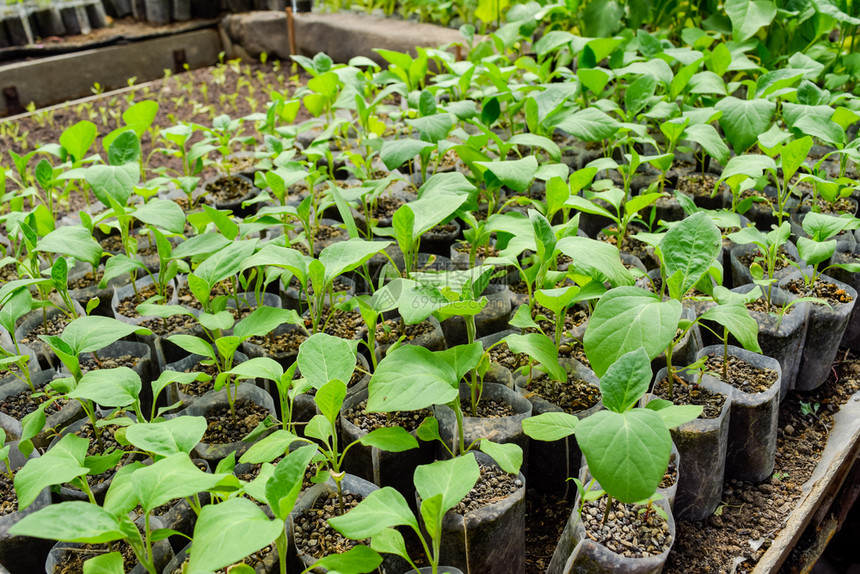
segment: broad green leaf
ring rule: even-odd
[[[544,334],[538,333],[530,333],[525,335],[517,334],[508,335],[504,340],[513,354],[524,353],[538,362],[546,369],[551,378],[557,381],[567,381],[567,371],[558,363],[558,352],[552,340]]]
[[[678,300],[661,301],[656,295],[636,287],[618,287],[607,292],[596,305],[584,336],[584,349],[593,369],[598,376],[602,376],[617,359],[628,352],[644,347],[651,359],[663,352],[674,337],[683,308]]]
[[[377,552],[366,546],[358,545],[341,554],[334,553],[323,557],[314,563],[316,568],[323,569],[328,572],[335,572],[339,574],[360,574],[374,572],[382,562],[382,559]]]
[[[400,526],[411,526],[417,530],[418,522],[403,496],[398,491],[391,487],[384,487],[370,493],[364,500],[346,514],[329,519],[331,526],[349,538],[355,540],[360,540],[374,536],[385,529]]]
[[[75,389],[68,394],[70,398],[91,400],[102,406],[109,407],[124,407],[132,405],[138,400],[142,385],[140,377],[136,372],[125,366],[109,369],[100,369],[92,370],[83,375]]]
[[[535,157],[531,155],[518,160],[497,161],[491,162],[474,162],[481,166],[491,173],[504,185],[517,192],[523,192],[527,190],[535,176],[538,167],[538,163]]]
[[[190,558],[189,573],[208,573],[237,562],[273,542],[284,529],[284,520],[270,520],[258,505],[246,498],[232,498],[217,504],[204,506],[195,525],[193,536],[195,551]]]
[[[624,286],[631,286],[634,282],[634,278],[627,268],[622,264],[618,249],[610,244],[585,237],[565,237],[558,241],[556,248],[573,259],[571,267],[585,274],[601,281],[608,281],[613,287]]]
[[[145,510],[150,511],[172,500],[188,497],[213,488],[223,479],[224,475],[207,473],[198,468],[185,452],[180,452],[137,470],[130,477],[136,494],[141,505]]]
[[[657,412],[660,416],[667,428],[672,429],[694,420],[700,416],[703,411],[703,407],[698,405],[674,405],[669,401],[661,399],[655,399],[648,402],[646,408]]]
[[[732,34],[735,41],[742,42],[750,38],[757,33],[759,29],[770,24],[776,15],[777,11],[773,2],[769,0],[726,0],[724,9],[732,24]]]
[[[521,447],[514,443],[498,443],[483,438],[480,442],[480,450],[488,455],[498,464],[501,469],[510,474],[515,474],[519,473],[523,460],[523,452]]]
[[[302,486],[302,482],[308,465],[318,450],[315,445],[306,445],[288,454],[277,465],[273,474],[266,483],[266,499],[275,515],[283,521],[287,520],[292,511]]]
[[[401,452],[418,447],[418,443],[416,438],[402,427],[384,427],[376,429],[358,439],[362,445],[374,447],[387,452]]]
[[[98,544],[123,539],[126,535],[119,520],[112,514],[97,505],[82,501],[73,501],[50,505],[24,517],[9,530],[13,536],[28,536],[70,542]]]
[[[556,125],[556,127],[584,141],[593,142],[609,139],[619,130],[620,126],[618,122],[608,115],[594,107],[590,107],[569,115]]]
[[[755,143],[759,135],[767,131],[770,126],[776,107],[775,103],[766,99],[743,100],[730,96],[720,100],[716,105],[716,109],[724,113],[719,120],[720,125],[736,154],[740,154]]]
[[[531,438],[536,440],[547,441],[556,441],[574,434],[578,420],[576,416],[563,412],[547,412],[524,419],[522,424],[525,434]]]
[[[76,162],[83,160],[96,138],[97,134],[97,128],[95,124],[89,121],[84,120],[77,123],[64,130],[60,136],[59,141],[60,145],[73,157]]]
[[[134,217],[140,221],[153,226],[161,228],[173,233],[179,234],[183,233],[186,217],[183,211],[176,202],[168,200],[157,199],[153,199],[134,210]]]
[[[632,408],[636,403],[647,391],[652,378],[651,361],[643,347],[622,355],[610,366],[600,380],[600,387],[604,406],[611,411],[622,413]]]
[[[126,439],[138,449],[149,452],[161,457],[165,457],[180,453],[189,454],[201,439],[207,428],[205,417],[187,416],[182,416],[159,422],[145,423],[132,425],[126,431]]]
[[[249,315],[240,321],[235,327],[234,334],[241,339],[245,340],[251,337],[256,336],[262,337],[268,334],[278,327],[284,324],[291,324],[295,325],[301,323],[301,319],[293,309],[282,309],[264,306],[260,306]]]
[[[738,304],[733,304],[716,306],[703,313],[700,319],[713,321],[727,328],[730,333],[738,340],[745,349],[758,353],[762,352],[758,342],[758,324],[750,315],[746,307]]]
[[[119,166],[103,165],[96,165],[86,169],[84,175],[93,192],[97,199],[106,205],[111,205],[111,198],[122,207],[126,205],[140,179],[140,165],[133,162]]]
[[[385,165],[390,170],[397,169],[423,151],[429,148],[435,147],[432,143],[413,139],[396,139],[394,140],[387,140],[382,146],[380,153],[380,157]]]
[[[130,325],[112,318],[93,315],[77,318],[67,325],[61,337],[75,353],[79,354],[97,351],[117,341],[134,333],[143,334],[152,334],[149,330],[134,325]]]
[[[458,385],[459,381],[453,368],[447,363],[438,359],[432,352],[422,347],[407,344],[387,355],[379,364],[370,381],[367,409],[373,412],[384,412],[418,410],[437,404],[449,403],[458,396]]]
[[[462,379],[465,375],[477,366],[483,353],[483,348],[480,342],[475,341],[474,343],[454,346],[444,351],[439,351],[434,354],[437,360],[442,361],[451,366],[458,380]]]
[[[665,473],[671,454],[672,441],[669,431],[658,414],[646,409],[633,409],[622,414],[606,410],[598,412],[580,421],[577,426],[577,441],[586,459],[591,473],[605,491],[623,503],[633,503],[650,497],[655,492]]]
[[[686,218],[670,229],[660,242],[660,250],[663,256],[663,263],[666,277],[671,278],[680,272],[680,289],[675,290],[672,283],[669,284],[670,296],[678,300],[688,292],[708,270],[722,249],[721,234],[719,230],[707,214],[700,212]]]
[[[83,574],[124,574],[123,557],[120,552],[109,552],[109,553],[93,557],[86,560],[83,565]]]
[[[270,462],[275,459],[282,456],[289,451],[290,446],[295,442],[300,440],[298,436],[286,430],[279,429],[255,443],[241,456],[240,463],[259,464],[265,462]]]
[[[474,486],[480,475],[479,467],[474,455],[470,453],[466,453],[458,457],[417,467],[414,474],[414,483],[419,494],[424,501],[436,495],[442,495],[442,514],[460,502]]]
[[[51,253],[70,256],[80,261],[88,263],[97,268],[102,255],[102,248],[95,240],[90,232],[82,226],[68,226],[59,228],[49,233],[40,240],[36,247],[36,251]]]
[[[27,508],[44,488],[54,485],[67,483],[79,476],[85,475],[89,470],[83,465],[89,442],[85,439],[69,433],[39,458],[29,460],[15,475],[14,484],[18,499],[18,507],[22,510]]]
[[[360,267],[376,254],[385,249],[392,242],[386,241],[367,241],[360,239],[352,239],[348,241],[336,242],[323,249],[318,259],[325,266],[325,280],[328,284],[337,276]]]
[[[330,421],[334,421],[337,417],[347,392],[347,386],[342,380],[334,379],[323,384],[318,390],[314,398],[314,400],[320,412]]]
[[[343,339],[323,333],[317,333],[305,340],[299,347],[297,362],[301,375],[309,381],[313,387],[318,389],[330,381],[337,380],[345,382],[349,381],[356,367],[356,358],[353,346]]]

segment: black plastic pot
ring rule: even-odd
[[[848,303],[836,304],[831,308],[817,304],[811,304],[808,311],[806,336],[798,373],[794,388],[803,391],[813,390],[826,382],[857,299],[857,292],[853,287],[822,274],[817,280],[835,284],[851,296],[852,300]],[[778,286],[783,287],[792,280],[801,278],[798,271],[781,280]]]
[[[107,7],[110,8],[111,13],[110,15],[114,18],[123,18],[132,14],[131,0],[108,0]]]
[[[215,18],[221,13],[222,7],[221,3],[210,0],[191,0],[192,12],[192,16],[198,18],[204,18],[208,19]]]
[[[253,442],[238,441],[233,443],[219,444],[209,444],[201,442],[196,445],[192,451],[191,456],[205,460],[213,467],[221,460],[233,452],[237,460],[252,446]],[[227,406],[228,400],[224,389],[220,391],[211,391],[198,399],[190,406],[174,416],[181,416],[185,415],[206,417],[214,408]],[[270,412],[273,417],[276,415],[274,402],[270,394],[257,386],[247,383],[239,384],[237,399],[245,399],[265,408]],[[261,434],[257,440],[269,435],[272,429]]]
[[[111,311],[114,318],[128,324],[137,325],[146,320],[146,317],[129,317],[122,315],[118,308],[121,301],[127,298],[134,296],[136,288],[138,292],[153,284],[153,278],[148,274],[137,279],[133,286],[131,283],[118,287],[113,287],[113,294],[110,301]],[[172,291],[170,299],[158,303],[164,305],[175,305],[178,301],[178,290],[175,280],[171,279],[167,284]]]
[[[413,482],[414,471],[420,465],[432,463],[435,458],[436,443],[420,441],[418,448],[400,452],[389,452],[373,447],[357,444],[350,449],[349,456],[345,458],[344,471],[373,483],[380,487],[391,486],[400,492],[411,504],[414,500],[415,489]],[[341,433],[343,445],[347,445],[368,433],[348,420],[343,414],[369,397],[367,387],[346,398],[341,409]],[[416,435],[414,430],[411,434]]]
[[[165,24],[170,22],[171,16],[171,0],[146,0],[145,3],[147,21],[156,24]]]
[[[41,7],[35,11],[34,16],[37,23],[40,37],[59,36],[63,36],[66,32],[58,7]]]
[[[749,268],[742,263],[739,258],[744,255],[753,254],[757,256],[759,253],[759,247],[753,244],[745,244],[741,245],[736,245],[730,252],[730,264],[731,268],[732,284],[736,287],[752,283],[753,281]],[[778,281],[793,273],[797,269],[791,265],[787,266],[774,272],[774,278]],[[785,244],[785,251],[798,262],[803,264],[800,258],[794,243],[788,240]]]
[[[86,5],[86,11],[90,26],[94,29],[104,28],[107,24],[107,20],[105,10],[100,0],[90,0]]]
[[[512,494],[499,501],[462,515],[450,511],[443,516],[440,562],[452,565],[462,570],[464,574],[521,574],[525,567],[525,478],[521,472],[518,476],[520,487]],[[475,452],[478,462],[486,465],[497,466],[492,458],[481,452]]]
[[[788,312],[780,318],[764,313],[750,311],[750,315],[759,326],[758,341],[764,356],[776,359],[779,363],[781,372],[780,401],[784,399],[789,389],[793,388],[798,371],[806,334],[806,320],[810,303],[802,302],[791,306]],[[784,305],[794,297],[774,285],[771,289],[771,301],[778,305]],[[756,287],[753,283],[734,288],[734,292],[747,293]],[[717,342],[709,331],[702,329],[706,344],[716,344]]]
[[[528,458],[528,473],[529,487],[542,492],[550,493],[566,498],[576,491],[575,486],[567,479],[578,475],[582,458],[582,454],[573,435],[556,441],[548,442],[529,439]],[[532,414],[536,416],[548,412],[565,412],[562,408],[546,400],[538,394],[529,391],[527,387],[528,381],[526,377],[518,375],[515,380],[516,389],[532,404]],[[569,373],[573,374],[599,388],[599,380],[593,372],[574,359],[560,358],[559,363]],[[602,399],[591,407],[573,414],[581,420],[603,409]]]
[[[45,572],[54,572],[55,567],[62,563],[63,557],[66,553],[74,552],[81,548],[82,544],[76,543],[58,542],[53,547],[48,555],[47,559],[44,563]],[[157,542],[153,543],[152,548],[156,571],[161,571],[170,561],[174,556],[173,550],[168,540],[164,539]],[[150,517],[150,529],[154,531],[163,527],[161,521],[156,517]],[[139,562],[130,572],[130,574],[147,574],[147,570]],[[142,516],[135,521],[142,529],[144,520]]]
[[[475,439],[486,438],[499,443],[516,443],[523,449],[523,461],[528,461],[529,438],[523,432],[522,421],[532,415],[532,404],[517,392],[501,384],[485,382],[481,400],[491,400],[509,405],[514,409],[515,415],[505,417],[491,418],[471,417],[464,410],[463,423],[465,443],[468,447]],[[446,405],[438,405],[433,408],[439,423],[440,435],[455,455],[459,452],[458,425],[454,411]],[[470,396],[470,387],[465,383],[460,384],[460,398],[467,401]],[[525,463],[523,473],[526,474]]]
[[[770,478],[773,472],[776,452],[779,409],[779,394],[781,386],[781,370],[778,360],[729,345],[729,355],[742,359],[754,367],[777,371],[777,379],[768,390],[758,393],[749,393],[733,388],[726,460],[725,477],[757,483]],[[698,354],[699,358],[710,355],[722,357],[725,348],[721,345],[713,345],[702,349]]]
[[[860,350],[860,307],[855,305],[853,309],[840,345],[855,350]],[[853,242],[839,242],[834,253],[829,262],[829,265],[849,263],[856,263],[860,254],[860,244]],[[860,274],[833,267],[835,268],[828,269],[828,274],[837,280],[849,285],[857,291],[860,286]]]
[[[51,504],[51,497],[50,490],[46,486],[26,510],[13,512],[0,517],[0,564],[8,566],[10,574],[30,574],[39,570],[44,564],[45,556],[53,545],[53,541],[44,539],[20,536],[12,536],[8,533],[11,527],[25,517]],[[6,443],[11,446],[9,454],[10,467],[14,471],[19,470],[27,460],[40,457],[38,450],[34,450],[27,459],[18,451],[18,442]]]
[[[255,213],[259,204],[253,204],[243,207],[242,203],[254,199],[261,191],[254,186],[252,180],[242,175],[235,174],[230,176],[218,175],[204,182],[202,186],[205,201],[219,210],[230,210],[235,215],[239,217],[246,217]],[[219,180],[226,178],[243,180],[251,185],[251,189],[243,196],[239,198],[226,201],[219,201],[212,197],[208,197],[208,187]]]
[[[436,231],[432,229],[421,236],[421,251],[445,257],[449,257],[451,247],[461,234],[461,225],[457,219],[453,219],[445,225],[451,225],[452,230]]]
[[[70,400],[57,412],[47,417],[45,428],[59,431],[85,415],[80,403],[76,400]],[[16,419],[5,413],[0,412],[0,426],[6,433],[8,439],[17,441],[22,435],[22,425],[20,420]],[[15,379],[0,386],[0,400],[30,389],[28,383]],[[31,378],[37,390],[59,376],[55,370],[45,370],[33,374]],[[46,448],[51,440],[46,431],[42,432],[31,440],[36,448]]]
[[[172,18],[176,21],[186,21],[191,19],[192,15],[192,11],[191,0],[172,0]]]
[[[448,566],[439,566],[437,570],[438,574],[463,574],[463,571],[457,568]],[[404,574],[432,574],[432,567],[423,567],[416,570],[410,570]]]
[[[617,554],[603,545],[588,538],[579,513],[575,510],[579,504],[579,495],[577,494],[574,508],[562,534],[547,570],[547,574],[577,574],[581,573],[598,574],[659,574],[667,560],[671,547],[656,557],[630,558]],[[653,502],[665,511],[668,517],[668,525],[670,534],[674,541],[676,534],[675,521],[667,500],[664,498]]]
[[[60,12],[64,28],[68,35],[77,35],[89,33],[91,29],[88,17],[84,8],[79,5],[74,5],[70,6],[65,6],[60,8]]]
[[[679,519],[695,521],[704,519],[711,515],[721,501],[725,467],[733,389],[727,385],[705,374],[700,384],[701,388],[727,396],[721,412],[717,418],[707,419],[699,418],[671,430],[672,438],[680,456],[678,487],[675,504],[675,512]],[[661,381],[666,375],[665,367],[658,372],[655,381]],[[687,373],[679,374],[689,381],[693,380]],[[642,401],[646,403],[654,397],[649,395]]]

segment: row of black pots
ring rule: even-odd
[[[69,35],[87,34],[93,29],[104,28],[107,24],[106,14],[101,0],[69,0],[57,5],[21,6],[0,15],[0,47],[31,45],[36,39]]]

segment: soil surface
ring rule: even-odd
[[[28,344],[37,341],[41,341],[38,336],[41,335],[61,335],[66,326],[73,320],[62,313],[58,313],[53,317],[49,317],[47,321],[47,332],[45,326],[45,322],[40,320],[36,326],[22,337],[20,343]]]
[[[4,414],[8,415],[17,420],[22,420],[26,415],[35,411],[39,405],[45,402],[48,397],[38,388],[35,394],[29,388],[19,393],[7,397],[0,402],[0,411]],[[65,399],[59,399],[45,409],[45,415],[50,416],[58,412],[68,401]]]
[[[599,387],[591,384],[569,372],[567,380],[561,383],[555,381],[544,375],[531,381],[527,388],[528,393],[537,394],[549,402],[561,408],[566,412],[573,414],[586,410],[597,404],[601,396]]]
[[[178,333],[186,333],[190,331],[197,325],[197,321],[194,316],[177,314],[166,318],[154,318],[145,320],[139,323],[140,327],[146,328],[152,331],[154,335],[161,336],[165,336]]]
[[[401,324],[400,320],[391,319],[377,325],[376,330],[376,341],[380,344],[392,344],[398,340],[401,335],[405,335],[404,344],[414,340],[420,337],[434,332],[434,325],[428,320],[415,324],[407,325],[403,325],[403,331],[401,334]]]
[[[158,295],[158,290],[156,284],[151,284],[143,288],[139,288],[137,294],[133,294],[119,301],[117,308],[118,313],[125,317],[134,318],[141,317],[135,307]],[[164,298],[157,303],[162,304],[166,304],[172,296],[173,292],[173,287],[167,284],[164,295]]]
[[[723,378],[724,361],[722,356],[711,354],[705,364],[705,368],[714,376],[743,392],[753,394],[767,391],[778,378],[776,371],[769,369],[764,369],[755,367],[743,359],[732,356],[728,356],[728,379]]]
[[[433,415],[432,411],[425,409],[418,411],[413,411],[386,413],[366,412],[367,401],[366,400],[345,411],[344,415],[350,422],[363,431],[370,432],[380,428],[400,426],[410,432],[418,428],[424,419]]]
[[[562,343],[559,347],[559,357],[566,357],[575,359],[585,366],[590,368],[590,362],[585,354],[583,345],[580,341],[574,340],[568,343]]]
[[[304,510],[296,517],[294,533],[296,545],[299,551],[318,559],[326,555],[346,552],[362,541],[355,541],[345,538],[328,524],[327,519],[341,515],[337,492],[322,494],[310,509]],[[361,496],[344,489],[343,494],[344,512],[347,512],[361,501]]]
[[[529,363],[529,356],[524,353],[516,354],[510,351],[507,343],[502,343],[490,349],[489,354],[491,362],[495,362],[513,372]]]
[[[475,485],[463,499],[452,508],[451,512],[463,515],[494,503],[514,493],[523,486],[522,481],[515,475],[509,474],[494,466],[479,464],[480,472],[480,477]]]
[[[702,197],[711,197],[714,191],[715,186],[719,178],[716,175],[708,173],[694,173],[696,174],[685,175],[678,178],[677,189],[682,192]]]
[[[476,416],[480,418],[499,418],[507,416],[514,416],[516,413],[512,407],[506,404],[487,399],[483,399],[478,402],[476,412]],[[472,416],[471,398],[461,399],[461,406],[464,416],[468,417]]]
[[[722,503],[712,517],[700,522],[677,521],[677,541],[669,555],[664,574],[731,574],[733,561],[739,561],[736,573],[749,574],[783,527],[788,516],[794,509],[802,496],[802,486],[811,476],[819,461],[833,423],[833,414],[860,389],[860,358],[853,353],[840,351],[828,381],[816,390],[805,393],[791,392],[780,406],[776,457],[774,473],[770,479],[760,484],[731,480],[724,481]]]
[[[92,356],[83,359],[80,363],[80,367],[83,375],[91,370],[108,369],[122,367],[135,368],[141,360],[137,357],[127,354],[112,358],[101,358],[98,363]]]
[[[789,266],[789,261],[796,261],[795,257],[788,253],[784,246],[779,246],[778,252],[774,267],[775,272]],[[764,268],[766,265],[762,256],[757,250],[753,252],[743,254],[738,257],[738,261],[744,266],[748,268],[755,262],[758,262]]]
[[[14,488],[13,481],[10,477],[5,474],[6,469],[2,467],[2,472],[0,472],[0,516],[4,516],[18,511],[18,500],[16,492]]]
[[[231,415],[229,406],[225,405],[214,408],[207,416],[207,429],[201,441],[208,444],[227,444],[240,441],[249,434],[271,413],[265,408],[245,399],[239,399],[234,403],[235,417]]]
[[[205,188],[207,194],[207,198],[211,199],[220,204],[226,203],[238,200],[243,198],[252,192],[253,186],[250,181],[242,177],[230,176],[225,176],[217,179],[207,184]]]
[[[676,456],[673,452],[670,457],[670,461],[663,479],[657,487],[662,489],[670,488],[677,480],[678,474]]]
[[[604,523],[603,519],[606,507],[606,497],[602,497],[598,500],[585,502],[581,514],[586,531],[586,536],[620,555],[630,558],[639,558],[659,555],[666,551],[673,542],[667,521],[654,511],[649,511],[645,505],[625,504],[614,500]]]
[[[137,564],[138,560],[133,550],[129,544],[124,541],[119,541],[106,544],[84,544],[77,548],[69,549],[62,554],[62,558],[54,567],[52,574],[81,574],[83,571],[83,566],[84,562],[96,556],[109,553],[113,551],[117,551],[121,553],[123,558],[123,569],[126,573],[130,572]]]
[[[723,395],[711,392],[695,384],[690,383],[676,375],[672,396],[669,396],[667,378],[662,379],[654,388],[652,392],[659,397],[670,401],[677,405],[698,405],[703,407],[703,414],[698,418],[710,419],[719,417],[726,399]]]
[[[271,334],[265,337],[252,337],[248,342],[260,346],[269,353],[274,354],[284,354],[297,353],[300,345],[307,339],[307,335],[298,329],[292,329],[284,333],[276,335]]]
[[[807,288],[802,279],[795,279],[785,284],[785,289],[799,297],[810,296],[826,300],[832,306],[851,302],[853,298],[849,293],[834,284],[817,279],[811,290]],[[814,306],[821,304],[813,302]]]

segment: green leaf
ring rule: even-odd
[[[674,337],[683,308],[678,300],[661,301],[657,296],[642,289],[634,287],[619,287],[611,290],[601,297],[592,314],[583,341],[586,354],[596,374],[601,377],[618,357],[643,346],[651,359],[663,352]]]
[[[703,313],[700,319],[713,321],[727,328],[732,335],[738,340],[745,349],[758,353],[762,352],[758,342],[758,324],[750,315],[745,305],[729,304],[714,307]]]
[[[211,345],[199,337],[189,335],[177,334],[168,337],[168,341],[175,344],[190,353],[200,355],[212,359],[217,358]]]
[[[336,572],[339,574],[359,574],[372,572],[376,570],[382,562],[382,558],[378,553],[366,546],[358,545],[341,554],[332,554],[325,556],[314,563],[315,568],[324,569],[329,572]]]
[[[715,128],[709,124],[699,124],[689,126],[685,129],[683,137],[685,139],[699,144],[706,153],[718,161],[720,164],[725,165],[729,158],[730,154],[729,149]]]
[[[87,168],[84,175],[93,192],[97,199],[106,205],[111,205],[111,199],[122,206],[126,205],[140,179],[140,166],[136,163],[128,163],[120,166],[98,165]]]
[[[419,494],[424,502],[436,495],[442,495],[441,513],[443,514],[460,502],[474,486],[480,475],[479,467],[474,455],[466,452],[462,456],[417,467],[414,474],[414,483]]]
[[[560,129],[583,141],[594,142],[609,139],[619,130],[620,124],[608,115],[593,106],[569,115],[555,126]]]
[[[732,24],[733,39],[739,43],[747,40],[757,33],[759,29],[770,24],[776,15],[777,11],[774,3],[770,0],[726,0],[724,9]]]
[[[658,414],[646,409],[633,409],[622,414],[606,410],[597,412],[579,422],[577,428],[577,441],[586,459],[591,473],[605,491],[623,503],[632,503],[648,498],[655,492],[665,473],[670,458],[672,443],[669,431]]]
[[[724,113],[719,120],[720,125],[736,154],[740,154],[755,143],[759,135],[767,131],[770,126],[776,107],[775,103],[766,99],[743,100],[730,96],[720,100],[716,105],[716,109]]]
[[[660,242],[660,250],[663,256],[663,262],[666,278],[672,278],[676,273],[680,274],[679,290],[674,289],[672,283],[669,284],[670,296],[676,299],[683,297],[708,270],[722,249],[721,234],[719,230],[707,214],[700,212],[686,218],[670,229]]]
[[[524,353],[538,362],[546,369],[551,378],[557,381],[567,381],[567,371],[558,363],[558,352],[553,341],[546,335],[539,333],[530,333],[524,335],[516,334],[508,335],[504,340],[512,353]]]
[[[97,134],[97,128],[95,124],[89,121],[81,121],[64,130],[60,136],[59,141],[60,145],[77,161],[83,160],[96,138]]]
[[[189,454],[201,439],[207,428],[205,417],[187,416],[182,416],[160,422],[137,424],[130,426],[126,431],[126,439],[138,449],[149,452],[161,457],[167,457],[179,453]]]
[[[297,360],[298,366],[302,376],[318,389],[330,381],[337,380],[345,382],[349,381],[356,367],[356,358],[353,346],[343,339],[323,333],[316,333],[300,344]]]
[[[334,421],[337,417],[347,392],[347,386],[342,380],[335,379],[327,382],[319,388],[314,398],[315,403],[322,414],[330,421]]]
[[[551,442],[556,441],[574,434],[578,420],[576,416],[563,412],[547,412],[524,419],[522,423],[525,434],[532,439]]]
[[[252,445],[240,458],[240,463],[259,464],[265,462],[270,462],[275,459],[282,456],[289,451],[290,446],[295,442],[300,440],[298,436],[286,430],[279,429]]]
[[[116,367],[118,368],[92,370],[83,375],[75,389],[67,394],[70,398],[91,400],[100,405],[107,407],[125,407],[134,404],[138,399],[142,386],[140,376],[134,371],[127,367]]]
[[[36,247],[36,251],[65,255],[73,257],[79,261],[88,263],[97,268],[102,255],[102,248],[95,240],[90,232],[82,226],[68,226],[59,228],[49,233],[40,240]]]
[[[269,479],[266,484],[265,495],[270,507],[277,517],[283,521],[287,520],[294,507],[297,498],[301,490],[303,477],[309,464],[317,451],[316,445],[308,445],[299,448],[285,456],[275,468],[274,474]]]
[[[483,438],[480,442],[480,450],[488,455],[498,464],[501,469],[510,474],[515,474],[519,473],[523,460],[523,452],[521,447],[514,443],[497,443]]]
[[[806,136],[794,140],[783,146],[780,151],[781,165],[785,182],[791,180],[806,159],[813,144],[812,137]]]
[[[487,162],[477,161],[476,164],[483,167],[492,174],[504,185],[517,192],[523,192],[528,189],[537,172],[538,164],[536,157],[530,155],[524,158],[517,160]]]
[[[284,520],[270,520],[258,505],[246,498],[232,498],[217,504],[204,506],[199,516],[193,532],[194,550],[189,565],[189,572],[211,572],[237,562],[271,543],[280,535],[284,528]]]
[[[225,477],[221,474],[211,474],[203,471],[196,466],[185,452],[180,452],[158,461],[151,465],[140,468],[130,475],[134,490],[142,507],[147,511],[151,511],[160,506],[172,500],[188,497],[213,488]]]
[[[78,437],[72,434],[68,434],[39,458],[29,460],[15,475],[14,484],[18,499],[18,505],[20,510],[26,509],[36,498],[43,489],[49,486],[67,483],[77,477],[87,474],[88,469],[83,465],[89,443],[86,439]]]
[[[71,542],[97,544],[123,539],[127,536],[123,529],[119,520],[112,514],[97,505],[82,501],[73,501],[53,504],[23,518],[10,529],[12,536],[29,536]]]
[[[191,276],[201,279],[207,284],[210,291],[219,282],[238,273],[245,262],[255,250],[257,239],[233,242],[210,256],[189,276],[189,285]],[[178,249],[174,256],[178,256]]]
[[[117,135],[109,145],[108,150],[108,158],[110,165],[117,166],[132,162],[137,162],[141,154],[140,142],[136,133],[132,130],[128,130]]]
[[[147,335],[152,333],[148,330],[134,325],[127,324],[115,319],[101,316],[87,316],[74,319],[63,331],[62,338],[76,354],[92,352],[97,351],[117,341],[134,333]]]
[[[557,242],[556,248],[573,259],[571,266],[585,274],[601,281],[607,281],[613,286],[628,286],[634,284],[634,277],[621,262],[620,254],[617,248],[607,243],[584,237],[571,237],[563,238]]]
[[[386,140],[383,144],[380,153],[380,157],[385,165],[390,170],[397,169],[426,149],[435,147],[433,143],[412,139],[399,139],[395,140]]]
[[[703,411],[703,407],[698,405],[675,405],[668,401],[661,399],[655,399],[648,402],[645,408],[656,411],[663,421],[667,428],[672,429],[694,420],[700,416]]]
[[[362,445],[374,447],[387,452],[401,452],[418,447],[417,439],[411,434],[403,428],[399,427],[384,427],[376,429],[358,439]]]
[[[645,75],[639,76],[627,89],[624,96],[624,101],[628,116],[632,120],[645,106],[656,90],[657,82],[655,78],[651,75]]]
[[[109,553],[91,558],[85,561],[83,565],[83,574],[124,574],[123,557],[120,552],[109,552]]]
[[[329,283],[342,274],[360,267],[376,254],[382,251],[392,243],[388,241],[367,241],[359,239],[352,239],[348,241],[336,242],[323,249],[318,259],[325,266],[325,282]]]
[[[387,355],[379,364],[370,381],[367,409],[373,412],[385,412],[419,410],[437,404],[449,403],[457,397],[459,380],[454,370],[447,362],[441,361],[430,350],[414,345],[405,345]]]
[[[360,540],[374,536],[385,529],[400,526],[411,526],[418,530],[418,523],[415,517],[403,496],[398,491],[391,487],[384,487],[372,492],[355,507],[346,514],[329,519],[329,524],[346,537],[355,540]]]
[[[183,211],[176,202],[170,200],[152,199],[148,202],[134,210],[134,216],[136,219],[152,226],[162,228],[172,233],[180,234],[183,233],[186,217]]]
[[[477,366],[483,353],[483,348],[480,342],[476,341],[470,344],[457,345],[446,350],[434,353],[437,359],[446,362],[453,370],[458,381],[462,379],[465,375]]]
[[[649,356],[642,347],[620,356],[607,370],[605,374],[601,377],[600,386],[604,406],[611,411],[622,413],[632,408],[636,403],[647,391],[651,381],[652,373]]]

